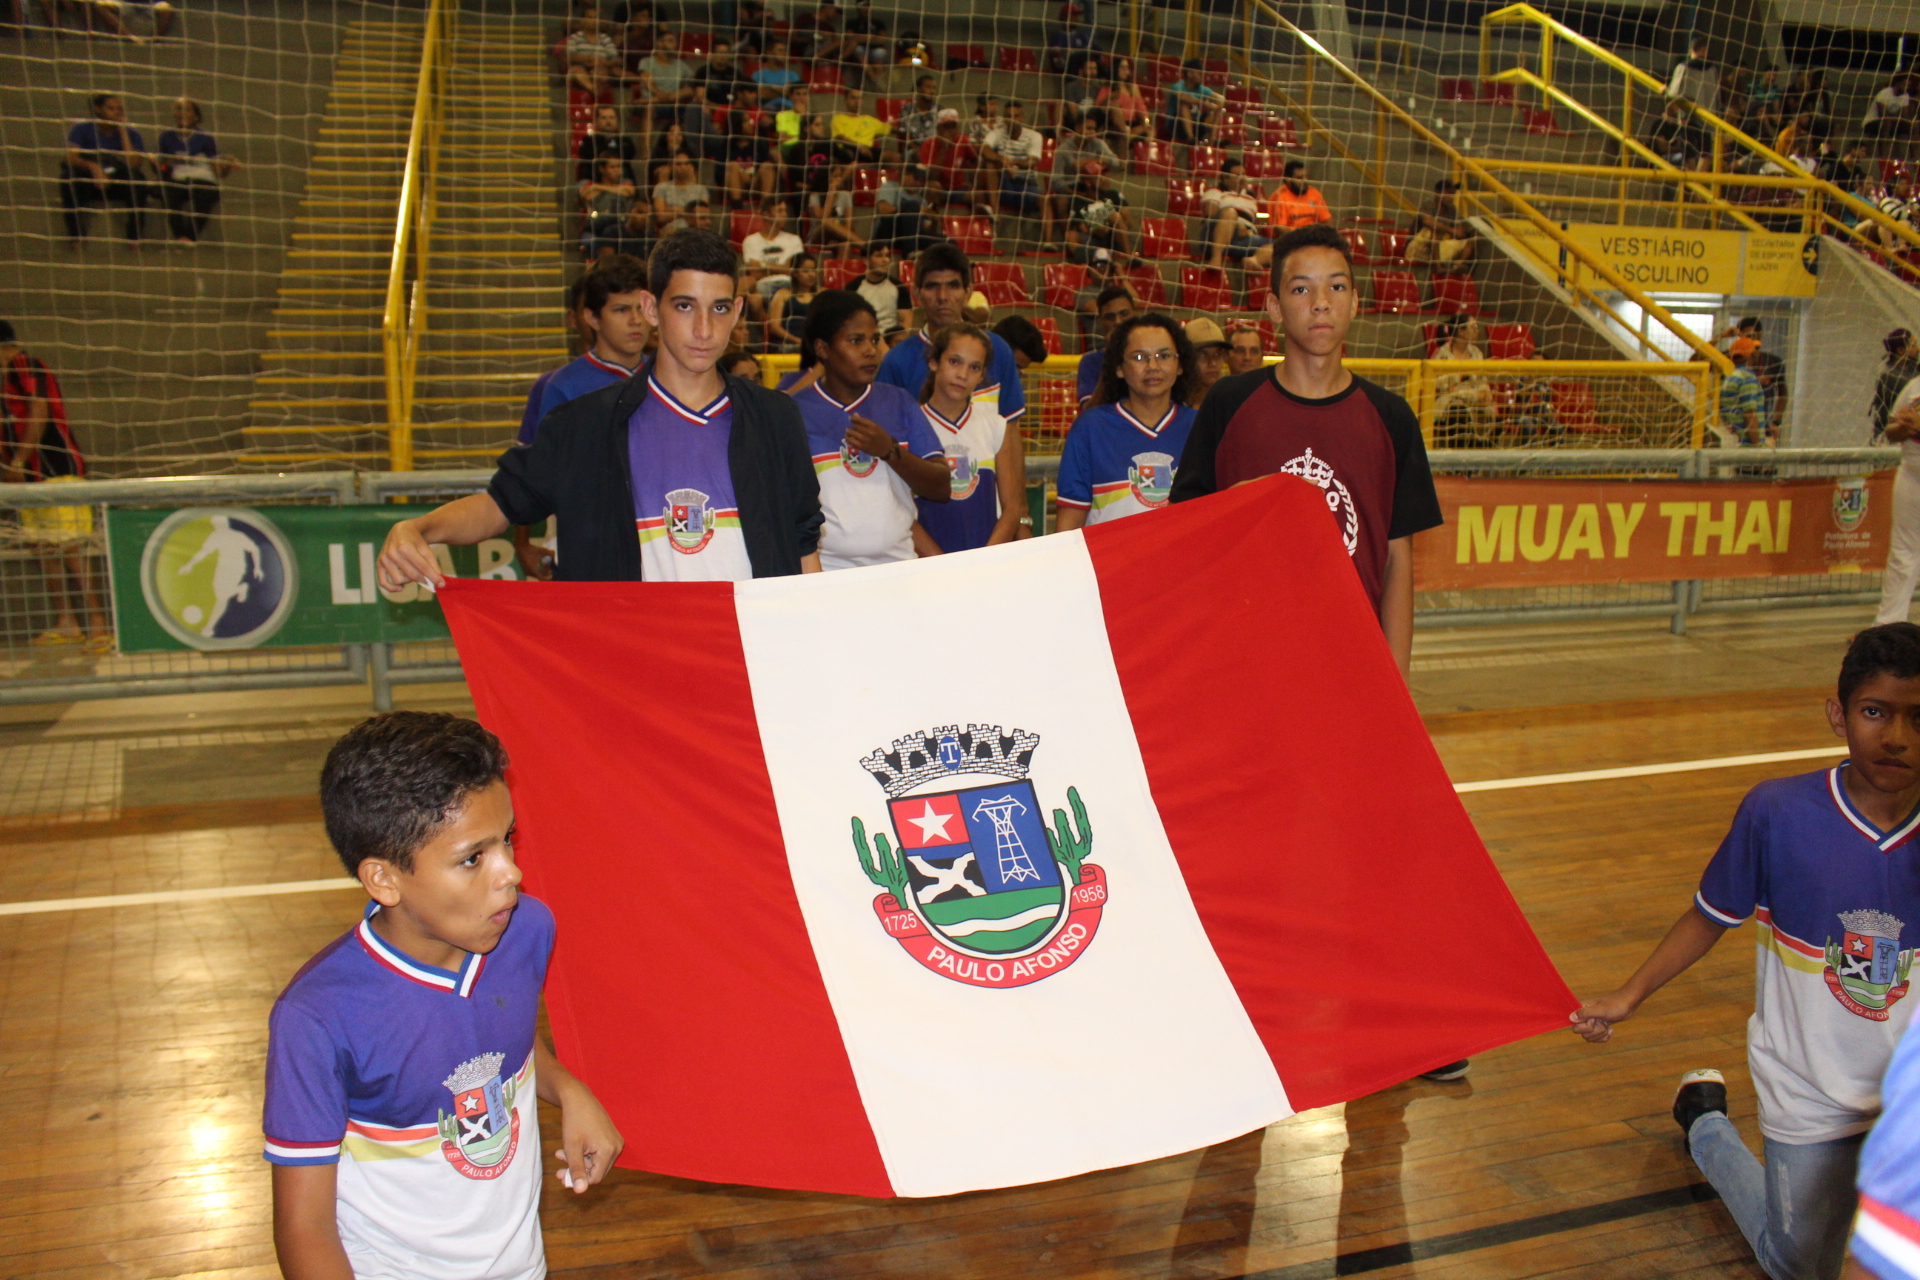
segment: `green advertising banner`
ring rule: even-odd
[[[111,584],[118,645],[121,651],[192,650],[211,651],[445,639],[449,633],[433,592],[415,585],[395,594],[379,590],[374,561],[391,525],[422,511],[421,507],[369,506],[196,507],[170,510],[109,509],[107,525]],[[501,537],[470,547],[434,547],[445,575],[513,580],[520,577],[511,542]]]

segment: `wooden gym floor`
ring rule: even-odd
[[[1483,1055],[1462,1083],[1413,1082],[1202,1151],[1047,1185],[927,1201],[884,1202],[693,1183],[627,1172],[580,1200],[549,1179],[544,1215],[551,1268],[569,1277],[723,1276],[747,1280],[1244,1277],[1761,1277],[1726,1212],[1704,1192],[1667,1113],[1673,1080],[1688,1067],[1726,1070],[1737,1120],[1757,1148],[1742,1039],[1751,996],[1752,932],[1722,945],[1602,1047],[1554,1034]],[[0,1277],[262,1277],[275,1275],[258,1123],[267,1007],[300,962],[355,921],[359,899],[339,890],[20,912],[15,904],[338,877],[311,798],[313,772],[332,737],[365,712],[344,690],[13,708],[0,724],[0,1056],[11,1137],[0,1149]],[[1684,639],[1646,623],[1421,634],[1413,688],[1456,782],[1822,747],[1831,741],[1819,709],[1845,637],[1865,621],[1851,611],[1804,612],[1703,621]],[[1615,985],[1681,910],[1743,791],[1763,778],[1819,766],[1819,760],[1475,792],[1463,798],[1521,904],[1576,993]],[[462,689],[411,690],[409,705],[465,709]]]

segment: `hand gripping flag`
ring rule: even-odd
[[[628,1140],[622,1163],[687,1178],[881,1196],[928,1196],[1047,1180],[1189,1150],[1396,1083],[1433,1066],[1562,1025],[1576,1003],[1552,968],[1462,811],[1398,674],[1317,487],[1287,476],[1146,516],[982,551],[844,572],[729,584],[452,582],[442,597],[481,717],[509,747],[525,887],[553,906],[561,931],[546,994],[559,1050],[604,1102]]]

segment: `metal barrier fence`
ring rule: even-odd
[[[0,485],[0,508],[27,510],[85,506],[92,514],[91,529],[51,541],[29,521],[0,528],[0,705],[60,702],[95,698],[352,685],[369,687],[375,709],[389,709],[396,684],[460,680],[459,658],[448,641],[122,654],[105,645],[47,640],[57,612],[55,580],[77,560],[87,564],[106,609],[112,608],[104,572],[103,510],[198,505],[341,505],[443,500],[484,489],[490,469],[418,472],[317,472],[278,476],[216,476]],[[1692,613],[1871,603],[1878,596],[1879,573],[1710,580],[1417,592],[1415,617],[1422,628],[1666,616],[1677,635]],[[1430,456],[1437,475],[1741,481],[1856,475],[1898,466],[1898,449],[1721,450],[1676,449],[1434,450]],[[1041,529],[1051,528],[1051,492],[1058,456],[1037,454],[1027,460]]]

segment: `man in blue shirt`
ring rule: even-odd
[[[61,167],[59,189],[68,238],[76,245],[86,238],[89,219],[88,208],[113,202],[126,206],[125,238],[137,242],[144,234],[144,207],[154,194],[154,184],[146,172],[153,166],[140,133],[127,124],[124,103],[116,94],[95,94],[90,101],[95,118],[77,123],[68,132],[66,155]]]
[[[1190,145],[1208,143],[1212,138],[1222,104],[1221,94],[1203,82],[1203,65],[1197,58],[1183,62],[1181,79],[1168,86],[1159,128],[1161,138],[1166,141]]]
[[[1132,290],[1124,284],[1114,282],[1101,290],[1096,301],[1096,340],[1083,355],[1077,368],[1076,387],[1079,408],[1084,409],[1089,405],[1101,379],[1107,343],[1116,327],[1135,315],[1136,303]]]
[[[922,330],[897,342],[882,362],[877,381],[902,388],[917,398],[928,377],[928,339],[936,331],[963,320],[962,310],[972,287],[971,263],[966,254],[950,241],[930,245],[917,256],[911,291],[916,314],[924,319]],[[975,393],[975,399],[995,399],[1001,417],[1011,425],[1026,410],[1026,398],[1011,347],[999,335],[990,335],[992,352],[985,378]]]

